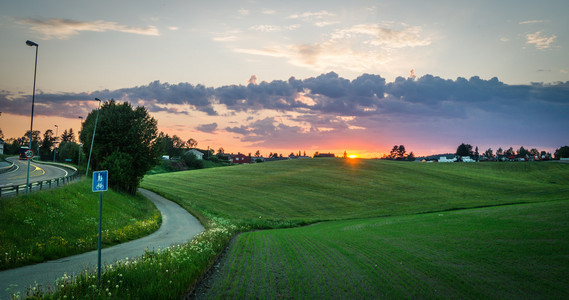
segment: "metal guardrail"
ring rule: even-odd
[[[29,191],[48,189],[60,186],[80,178],[80,175],[76,168],[71,166],[57,163],[42,162],[40,163],[54,165],[72,170],[72,172],[66,176],[52,179],[48,180],[43,180],[29,183]],[[21,193],[25,193],[26,188],[26,184],[19,184],[21,185],[16,185],[0,187],[0,197],[15,196],[19,195]],[[11,168],[3,172],[7,172],[14,168],[14,164],[11,165],[13,166],[2,168],[3,169]]]

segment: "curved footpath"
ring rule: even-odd
[[[152,201],[162,214],[162,223],[160,229],[148,236],[111,247],[102,250],[102,264],[109,264],[127,257],[141,256],[145,249],[152,250],[162,249],[172,245],[187,242],[205,229],[197,219],[177,204],[147,190],[139,189],[140,193]],[[90,252],[46,262],[0,272],[0,299],[9,299],[9,295],[19,292],[24,293],[26,288],[36,283],[42,286],[53,286],[56,279],[60,278],[65,274],[70,275],[80,273],[88,269],[96,272],[97,260],[97,250]]]

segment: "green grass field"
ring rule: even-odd
[[[99,199],[98,194],[91,191],[91,181],[83,179],[79,182],[70,184],[63,187],[41,192],[33,192],[28,196],[10,197],[0,199],[0,254],[0,270],[49,260],[97,249],[97,237],[99,208],[98,203]],[[145,236],[158,229],[161,222],[161,217],[159,212],[149,200],[141,196],[135,197],[110,190],[104,193],[103,212],[103,244],[111,245]]]
[[[208,298],[551,298],[568,298],[569,282],[560,274],[569,268],[568,239],[569,165],[553,163],[511,163],[435,164],[369,160],[312,159],[285,161],[146,176],[141,185],[177,202],[205,222],[206,231],[188,244],[150,253],[132,262],[120,262],[103,273],[103,285],[97,289],[95,277],[87,276],[69,281],[49,298],[179,298],[195,285],[228,245],[231,237],[238,233],[221,265],[207,283],[211,288],[199,288],[196,296]],[[252,229],[280,228],[275,230],[252,231]],[[309,226],[290,228],[314,223]]]
[[[240,235],[234,241],[219,273],[202,296],[208,297],[264,298],[332,298],[421,297],[492,298],[568,296],[569,285],[560,274],[569,267],[567,256],[569,181],[569,166],[555,163],[516,163],[428,164],[370,160],[312,159],[158,175],[146,177],[142,185],[179,202],[184,207],[202,214],[226,219],[245,228],[278,228],[322,221],[346,220],[350,221],[326,222],[302,228],[253,232]]]
[[[262,228],[293,224],[305,224],[317,221],[397,215],[494,205],[566,199],[569,191],[569,166],[552,163],[524,163],[428,164],[370,160],[312,159],[284,161],[265,164],[234,166],[226,168],[160,174],[146,177],[141,186],[156,191],[179,202],[187,208],[209,213],[238,222]]]
[[[198,298],[274,299],[279,298],[330,299],[472,298],[515,299],[560,299],[569,297],[569,288],[566,274],[569,264],[569,200],[529,204],[522,204],[415,215],[326,222],[299,228],[258,231],[240,234],[233,242],[216,275],[210,280],[211,286],[204,294],[198,293]]]

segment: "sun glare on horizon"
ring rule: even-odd
[[[353,159],[360,157],[359,156],[355,154],[350,154],[352,155],[348,155],[348,158]]]

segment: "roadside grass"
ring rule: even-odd
[[[98,193],[91,192],[91,182],[87,179],[56,189],[31,193],[28,197],[24,196],[4,198],[0,199],[0,270],[51,260],[97,249],[98,211]],[[145,236],[158,229],[161,223],[161,215],[152,202],[141,196],[134,197],[129,195],[108,190],[104,195],[103,212],[103,245],[108,246]]]
[[[398,299],[421,298],[484,299],[568,299],[569,285],[566,272],[569,268],[569,201],[555,201],[414,215],[328,222],[298,228],[260,231],[242,233],[235,238],[213,279],[209,281],[210,288],[195,295],[199,299],[239,298],[248,299],[302,298],[311,299]]]
[[[311,285],[310,276],[299,285],[288,284],[288,278],[302,278],[305,274],[322,278],[334,272],[337,265],[355,271],[345,280],[341,272],[334,275],[340,285],[344,280],[355,281],[361,277],[364,284],[369,285],[369,274],[374,273],[366,268],[366,260],[375,262],[374,254],[386,256],[386,261],[379,261],[391,285],[410,285],[414,283],[400,270],[416,272],[413,264],[425,269],[428,275],[437,276],[438,268],[420,264],[422,260],[395,250],[413,248],[413,236],[421,237],[412,221],[431,212],[453,215],[462,213],[457,209],[535,202],[547,203],[556,200],[567,200],[569,189],[569,165],[529,163],[522,165],[505,163],[487,164],[428,164],[367,160],[311,159],[188,171],[146,176],[141,187],[152,190],[178,203],[200,219],[206,230],[190,243],[145,254],[134,263],[122,261],[106,268],[101,288],[97,287],[96,278],[91,274],[62,280],[57,292],[39,295],[48,298],[107,298],[128,299],[151,298],[177,298],[189,292],[221,254],[235,234],[256,229],[287,228],[319,222],[352,219],[345,224],[373,228],[364,234],[355,233],[353,239],[338,245],[314,235],[304,239],[311,248],[304,248],[295,241],[289,241],[281,250],[268,245],[272,250],[259,257],[254,254],[263,250],[264,241],[259,240],[260,246],[238,242],[257,236],[239,235],[232,248],[241,247],[242,254],[231,256],[235,260],[242,256],[254,258],[256,264],[273,263],[272,258],[293,260],[301,257],[307,265],[313,264],[313,274],[301,267],[273,278],[265,272],[272,270],[280,271],[279,265],[262,267],[242,266],[249,272],[256,272],[259,280],[263,277],[276,284],[253,291],[240,287],[241,282],[253,285],[246,277],[236,278],[230,283],[235,286],[221,291],[237,298],[248,298],[258,294],[289,298],[305,296],[308,287],[325,294],[327,286]],[[392,247],[376,248],[384,241],[371,239],[366,234],[376,226],[366,226],[392,219],[392,223],[407,218],[410,225],[391,234]],[[440,255],[463,257],[468,251],[444,247],[434,243],[428,254],[436,258],[438,249],[449,249]],[[445,233],[447,237],[467,235],[465,224],[454,232]],[[397,261],[389,256],[408,260],[405,269],[397,269]],[[293,230],[306,230],[319,227],[326,231],[327,222]],[[451,263],[449,279],[461,276],[460,270],[454,270]],[[364,252],[346,252],[352,245]],[[428,232],[423,237],[424,241],[437,232]],[[269,236],[266,240],[276,244],[280,239],[278,235],[273,242]],[[560,223],[560,227],[567,229],[566,223]],[[485,258],[482,253],[474,261]],[[492,243],[488,239],[479,245]],[[351,256],[363,258],[358,261]],[[268,233],[280,231],[260,231]],[[290,271],[283,267],[282,272]],[[346,287],[348,293],[353,290]]]
[[[226,220],[220,219],[210,215],[204,224],[207,229],[189,242],[181,245],[177,245],[155,251],[146,251],[143,256],[119,261],[112,265],[105,266],[99,288],[96,273],[84,273],[78,276],[61,278],[55,285],[57,288],[46,293],[39,289],[28,290],[26,295],[20,295],[29,298],[62,299],[66,298],[91,299],[175,299],[189,292],[189,288],[194,287],[225,248],[235,233],[241,230]]]

